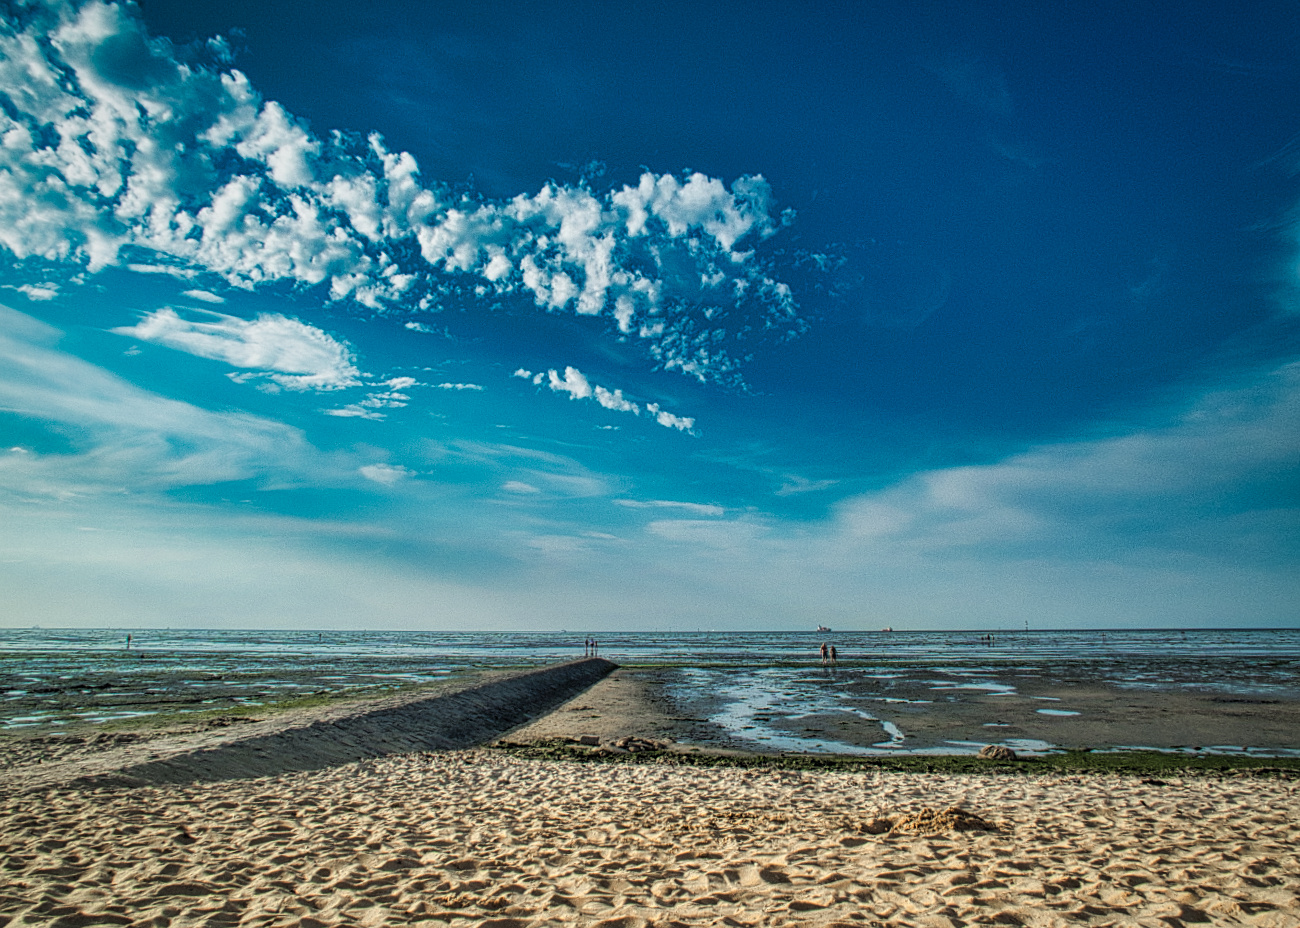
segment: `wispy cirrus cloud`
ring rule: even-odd
[[[832,479],[813,480],[794,474],[783,474],[782,479],[782,484],[774,493],[778,496],[789,496],[820,491],[835,486],[839,481]]]
[[[196,289],[183,291],[182,295],[198,301],[214,304],[223,304],[227,301],[224,297],[206,290]]]
[[[114,333],[165,346],[201,357],[225,362],[233,366],[253,370],[249,375],[236,375],[237,379],[259,378],[290,390],[335,390],[359,385],[359,374],[350,347],[319,329],[281,315],[264,313],[251,320],[211,312],[203,313],[203,321],[183,318],[172,308],[164,308],[148,314],[134,326],[113,328]]]
[[[468,199],[439,184],[423,182],[414,156],[389,150],[376,133],[360,144],[337,134],[319,138],[279,103],[262,99],[219,42],[206,61],[181,60],[168,41],[149,37],[139,16],[127,5],[69,0],[33,0],[20,18],[0,21],[0,81],[9,104],[0,111],[0,245],[21,259],[74,262],[94,271],[145,251],[165,258],[160,263],[130,262],[176,274],[205,269],[242,288],[280,281],[326,288],[331,299],[351,299],[368,306],[431,309],[450,296],[518,295],[544,310],[605,316],[619,336],[641,340],[656,364],[703,380],[735,378],[739,343],[756,338],[790,336],[804,327],[788,285],[772,277],[753,249],[789,221],[790,213],[776,214],[769,185],[761,176],[742,176],[729,185],[699,173],[677,176],[645,172],[637,182],[599,195],[587,188],[553,184],[502,202]]]
[[[712,504],[702,504],[690,502],[667,500],[649,500],[615,499],[614,504],[631,509],[669,509],[682,510],[697,516],[723,516],[726,511],[724,507]]]
[[[541,492],[538,488],[530,484],[521,481],[513,480],[502,484],[501,490],[509,493],[530,495],[537,494]]]
[[[18,312],[0,306],[0,409],[60,431],[72,429],[79,438],[71,449],[56,443],[57,451],[28,450],[0,461],[6,491],[38,497],[97,495],[244,480],[292,483],[315,478],[343,482],[347,474],[312,449],[297,429],[250,414],[210,411],[140,389],[96,366],[59,351],[55,345],[61,333]]]
[[[476,485],[530,495],[539,494],[549,501],[601,498],[609,495],[614,477],[593,471],[575,458],[512,444],[456,440],[447,442],[428,441],[424,444],[417,464],[423,471],[434,474],[468,474]]]

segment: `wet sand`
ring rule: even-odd
[[[934,752],[962,742],[969,754],[983,744],[1035,740],[1070,749],[1156,748],[1169,749],[1240,745],[1294,751],[1300,749],[1300,701],[1277,697],[1237,695],[1183,690],[1121,688],[1059,673],[1053,680],[1021,679],[1013,696],[970,690],[934,690],[930,683],[893,684],[886,692],[894,702],[865,702],[876,721],[844,711],[816,715],[760,713],[750,731],[729,729],[710,721],[720,706],[707,692],[687,695],[673,686],[676,670],[622,668],[568,704],[510,737],[517,743],[592,735],[606,742],[629,736],[672,741],[684,746],[772,753],[782,752],[754,739],[763,729],[786,733],[800,739],[822,739],[865,747],[891,741],[881,722],[890,722],[906,736],[885,751]]]

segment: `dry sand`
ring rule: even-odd
[[[421,924],[469,926],[920,925],[1300,925],[1300,787],[1294,781],[1196,778],[1155,785],[1121,777],[1053,778],[804,772],[523,760],[491,751],[408,754],[271,778],[123,789],[54,789],[7,798],[0,805],[4,849],[0,904],[9,925],[290,926]],[[882,832],[891,818],[956,806],[996,827],[994,831]]]
[[[533,925],[613,926],[778,925],[1213,925],[1300,926],[1300,782],[1282,779],[1190,777],[1157,781],[1118,776],[940,775],[867,771],[814,773],[777,769],[531,760],[482,749],[403,753],[271,776],[129,786],[9,779],[0,798],[0,925],[272,926],[443,925],[512,928]],[[660,734],[684,724],[635,675],[615,675],[539,723],[509,733],[512,741],[603,724],[606,738]],[[305,743],[300,733],[278,743],[287,770]],[[65,772],[91,759],[69,754],[60,762]],[[344,728],[359,739],[365,725]]]

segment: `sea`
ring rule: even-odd
[[[980,695],[1015,695],[1019,688],[1048,679],[1088,680],[1133,691],[1210,693],[1225,701],[1300,702],[1300,629],[934,631],[688,632],[487,632],[0,628],[0,734],[120,722],[164,712],[174,715],[253,709],[290,699],[376,694],[447,678],[464,671],[538,666],[581,657],[593,639],[600,655],[623,665],[659,667],[676,702],[736,742],[773,750],[869,754],[906,752],[910,734],[873,707],[904,704],[912,714]],[[876,722],[878,740],[836,741],[825,729],[791,726],[789,718],[826,718],[838,713]],[[954,741],[928,753],[972,753],[980,745]],[[1200,746],[1196,750],[1249,753],[1258,750],[1249,744]],[[1026,752],[1051,751],[1050,741],[1034,740],[1012,745]],[[1300,756],[1300,732],[1295,746],[1267,750],[1268,756]],[[837,653],[833,666],[822,658],[822,643]],[[1049,706],[1037,712],[1065,716],[1078,713]]]

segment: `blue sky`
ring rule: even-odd
[[[1300,249],[1300,11],[1264,4],[1183,8],[1148,4],[742,4],[155,2],[5,4],[0,68],[0,624],[507,629],[932,628],[1294,626],[1300,616]]]

